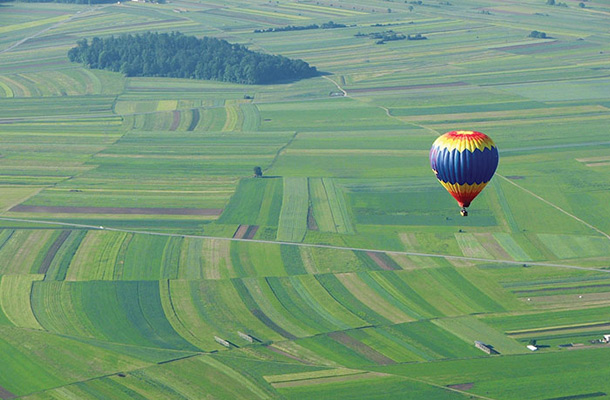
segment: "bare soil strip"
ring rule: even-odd
[[[250,225],[247,230],[245,234],[244,239],[253,239],[254,236],[257,232],[259,228],[259,226],[257,225]]]
[[[368,379],[379,377],[390,376],[386,374],[377,372],[364,371],[356,374],[335,376],[307,379],[274,383],[270,384],[275,388],[281,388],[305,386],[313,386],[321,384],[326,384]]]
[[[248,229],[249,229],[249,225],[242,225],[240,224],[235,232],[232,237],[235,238],[244,238],[246,234]]]
[[[8,211],[15,212],[42,213],[57,214],[131,214],[154,215],[220,215],[224,209],[214,209],[178,208],[139,208],[105,207],[75,207],[53,206],[41,206],[17,205]]]
[[[474,385],[473,381],[469,383],[456,384],[448,385],[447,386],[448,388],[466,391],[471,389]]]
[[[367,251],[366,254],[381,268],[385,270],[396,270],[401,268],[396,268],[384,260],[380,253],[376,252]]]
[[[169,129],[171,131],[175,131],[178,127],[180,123],[180,111],[178,110],[174,110],[173,113],[173,120],[171,125]]]
[[[509,51],[513,50],[529,48],[536,47],[543,47],[548,45],[549,44],[558,42],[555,40],[550,40],[552,41],[539,42],[535,43],[531,43],[516,45],[502,47],[498,47],[494,49],[496,50],[501,51]]]
[[[46,274],[51,263],[55,256],[57,252],[65,241],[69,236],[71,232],[70,230],[63,230],[60,234],[50,247],[38,270],[38,274]]]
[[[382,354],[365,344],[351,337],[344,332],[332,332],[328,334],[328,336],[340,343],[345,345],[350,348],[356,351],[368,359],[375,362],[380,365],[388,365],[395,364],[396,362]]]
[[[16,395],[0,386],[0,398],[5,399],[13,399],[17,397]]]
[[[607,394],[603,392],[594,392],[592,393],[588,393],[576,395],[566,396],[552,398],[546,399],[549,400],[575,400],[592,398],[599,397],[605,397]]]
[[[256,233],[258,231],[259,227],[258,225],[242,225],[240,224],[232,237],[234,238],[241,239],[252,239]]]
[[[307,222],[307,229],[310,230],[315,230],[315,231],[319,230],[317,223],[313,215],[313,211],[311,205],[308,209]]]

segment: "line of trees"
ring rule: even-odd
[[[368,37],[376,40],[376,44],[382,44],[387,41],[406,40],[425,40],[428,38],[419,33],[414,35],[405,35],[401,33],[397,33],[392,30],[388,30],[383,32],[374,32],[366,34],[359,32],[354,36],[359,37]]]
[[[359,32],[353,36],[360,37],[366,37],[377,40],[377,43],[380,44],[384,42],[384,41],[388,41],[403,40],[407,38],[403,33],[397,33],[392,30],[388,30],[383,32],[374,32],[366,34]]]
[[[322,25],[313,24],[302,26],[289,25],[282,27],[275,27],[264,29],[256,29],[252,32],[257,33],[273,32],[294,31],[302,30],[323,29],[328,29],[343,28],[347,26],[345,24],[335,23],[333,21],[329,21],[329,22],[321,24]]]
[[[199,38],[175,32],[169,33],[148,33],[104,38],[94,37],[90,42],[86,39],[79,40],[76,47],[69,50],[68,56],[71,61],[82,63],[90,68],[110,70],[123,73],[127,76],[153,76],[187,78],[213,80],[251,84],[266,84],[300,79],[318,75],[316,68],[301,60],[254,52],[239,44],[233,44],[221,39],[207,37]]]

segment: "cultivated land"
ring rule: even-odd
[[[610,331],[610,43],[610,5],[606,0],[566,1],[566,6],[548,6],[544,0],[512,2],[424,0],[422,4],[387,1],[189,1],[177,0],[165,5],[129,3],[95,6],[44,3],[0,2],[0,398],[54,399],[75,398],[253,398],[566,399],[610,396],[610,345],[595,342]],[[255,86],[164,78],[126,78],[117,73],[87,69],[68,61],[67,52],[81,38],[150,31],[215,36],[257,50],[305,60],[326,75],[286,84]],[[456,204],[435,179],[428,165],[428,151],[436,136],[453,129],[481,130],[493,137],[501,152],[496,178],[473,203],[469,218],[460,218]],[[254,33],[254,29],[321,24],[333,20],[346,28]],[[376,42],[365,35],[389,30],[406,35],[422,34],[428,39]],[[488,355],[474,346],[475,339],[491,345],[500,354]],[[547,33],[547,40],[527,37],[533,29]],[[263,168],[264,179],[251,178],[254,166]],[[541,347],[535,353],[525,348],[532,339]]]

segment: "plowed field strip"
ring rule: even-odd
[[[180,123],[180,111],[178,110],[174,110],[173,113],[173,120],[171,125],[169,129],[171,131],[175,131],[178,127]]]
[[[5,399],[13,399],[17,397],[16,395],[0,386],[0,398]]]
[[[244,239],[252,239],[257,232],[259,227],[258,225],[250,225],[247,230],[244,236]]]
[[[233,238],[244,238],[248,229],[249,229],[249,225],[242,225],[240,224],[233,236]]]
[[[356,380],[361,380],[387,376],[386,374],[377,372],[363,372],[355,374],[327,377],[303,380],[291,381],[275,383],[270,384],[275,388],[282,388],[304,386],[313,386],[323,384],[327,384],[338,383]]]
[[[395,270],[397,269],[390,265],[384,260],[382,258],[380,255],[382,253],[367,251],[366,254],[381,268],[385,270]]]
[[[49,249],[38,270],[38,274],[46,274],[48,270],[51,263],[60,247],[62,246],[65,241],[69,236],[71,232],[68,230],[64,230],[57,238],[54,242]]]
[[[361,354],[368,359],[380,365],[388,365],[395,364],[395,361],[380,353],[378,351],[350,336],[344,332],[330,332],[328,336],[340,343],[356,351]]]

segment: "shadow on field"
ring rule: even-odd
[[[324,71],[316,71],[316,73],[310,76],[302,77],[297,77],[290,79],[279,80],[267,83],[262,83],[262,85],[278,85],[294,83],[300,81],[314,78],[322,76],[332,75],[332,73]],[[0,2],[2,1],[4,0],[0,0]]]

